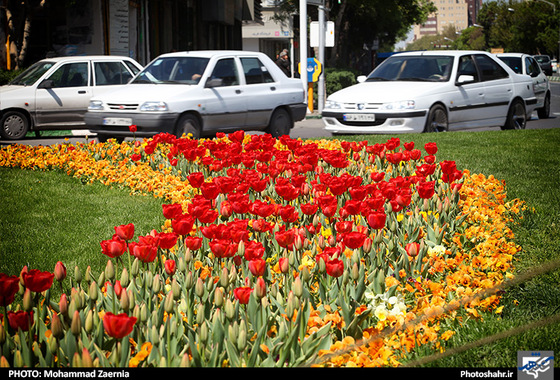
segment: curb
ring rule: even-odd
[[[549,81],[558,82],[560,82],[560,76],[548,76]]]

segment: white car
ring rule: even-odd
[[[228,132],[238,130],[263,130],[276,137],[290,133],[295,121],[303,120],[307,107],[304,101],[304,89],[301,80],[288,78],[272,60],[263,53],[243,51],[193,51],[164,54],[152,61],[131,83],[116,91],[92,98],[85,119],[90,130],[96,133],[100,142],[110,138],[122,139],[128,136],[152,136],[158,133],[170,133],[178,137],[190,134],[195,138],[213,135],[217,132]],[[131,125],[137,126],[135,133],[128,130]]]
[[[550,114],[550,108],[551,94],[549,82],[547,75],[542,70],[540,66],[533,56],[521,53],[501,53],[496,56],[509,66],[514,71],[519,74],[529,75],[532,78],[533,88],[537,101],[536,110],[540,119],[548,118]]]
[[[506,129],[525,128],[526,122],[536,105],[531,78],[514,73],[509,67],[489,53],[477,51],[424,51],[399,53],[392,56],[379,65],[369,76],[358,77],[359,83],[336,92],[328,97],[322,113],[325,129],[333,134],[354,133],[358,134],[377,133],[387,134],[449,131],[455,129],[499,126]]]
[[[15,140],[23,138],[29,131],[77,129],[85,129],[84,115],[87,110],[91,97],[111,90],[126,83],[142,69],[141,65],[131,58],[118,56],[76,56],[44,59],[31,66],[7,85],[0,87],[0,133],[3,139]]]

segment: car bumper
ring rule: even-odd
[[[325,125],[325,130],[335,133],[364,134],[381,134],[416,133],[420,133],[424,131],[426,121],[427,111],[423,110],[397,113],[375,113],[375,121],[346,121],[343,112],[322,112],[322,118]]]
[[[95,112],[88,111],[83,118],[88,128],[94,133],[108,135],[118,137],[130,137],[134,136],[143,137],[148,137],[160,133],[173,133],[177,119],[180,114],[172,113],[167,113],[163,114],[155,113],[133,113],[121,112],[117,113]],[[111,125],[106,122],[111,119],[120,119],[119,125]],[[132,133],[129,128],[130,125],[136,125],[137,131]]]
[[[307,104],[303,103],[299,103],[297,104],[293,104],[289,106],[292,116],[294,122],[300,121],[304,119],[307,113]]]

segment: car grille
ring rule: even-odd
[[[124,104],[108,103],[107,105],[111,110],[124,111],[130,111],[135,110],[138,108],[139,104]]]
[[[377,110],[381,107],[381,103],[343,103],[342,105],[342,109],[347,110]]]

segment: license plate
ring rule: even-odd
[[[371,122],[375,121],[375,114],[344,114],[342,118],[346,121],[364,121]]]
[[[105,118],[103,119],[103,123],[104,125],[117,126],[128,126],[132,125],[132,119],[130,118]]]

